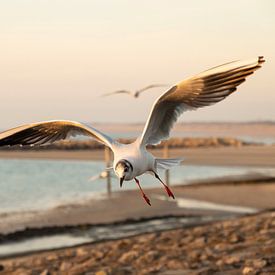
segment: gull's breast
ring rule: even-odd
[[[114,154],[114,168],[118,162],[123,159],[127,160],[131,163],[133,167],[133,171],[132,178],[130,179],[125,178],[125,180],[130,180],[134,178],[143,174],[154,167],[154,158],[150,153],[145,150],[140,150],[140,148],[134,145],[136,144],[134,143],[131,144],[123,145],[118,148],[115,149]]]

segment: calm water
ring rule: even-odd
[[[97,161],[79,161],[33,160],[6,160],[0,160],[0,213],[6,213],[22,211],[45,209],[67,204],[79,202],[84,202],[89,199],[101,199],[104,195],[106,191],[106,184],[105,180],[100,179],[90,182],[88,179],[104,169],[104,163]],[[255,171],[255,169],[219,167],[211,166],[193,166],[185,166],[173,168],[171,173],[171,184],[177,184],[188,183],[188,181],[227,176],[241,175]],[[149,175],[140,176],[141,183],[144,188],[160,186],[159,182],[153,177]],[[125,182],[123,189],[133,189],[137,188],[134,181]],[[112,190],[121,190],[117,179],[112,179]]]

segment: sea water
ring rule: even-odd
[[[106,179],[98,179],[92,182],[88,179],[102,171],[105,167],[104,162],[98,161],[78,161],[74,160],[70,161],[60,160],[30,160],[0,159],[0,214],[15,212],[37,210],[43,210],[62,205],[81,202],[90,199],[101,199],[106,193]],[[171,185],[189,183],[193,181],[226,176],[237,176],[246,174],[251,172],[251,169],[245,168],[206,166],[183,165],[183,166],[172,168],[170,175],[170,179]],[[150,175],[144,175],[139,178],[143,188],[148,188],[161,186],[157,179]],[[112,178],[112,191],[119,191],[138,188],[134,181],[124,182],[122,190],[119,186],[119,182],[116,178]],[[164,177],[163,172],[160,176]]]

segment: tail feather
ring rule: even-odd
[[[169,169],[174,166],[177,166],[181,165],[181,164],[183,160],[182,158],[166,159],[157,159],[159,158],[155,159],[156,163],[156,168],[159,169],[163,169],[165,170]]]

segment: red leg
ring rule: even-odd
[[[175,198],[175,197],[173,193],[169,187],[165,184],[157,174],[157,173],[154,172],[156,178],[162,183],[164,187],[166,192],[167,192],[168,196],[173,198],[174,200]]]
[[[143,197],[147,204],[151,206],[150,200],[149,199],[145,194],[143,191],[143,190],[140,185],[139,180],[136,178],[134,178],[137,184],[138,185]]]

